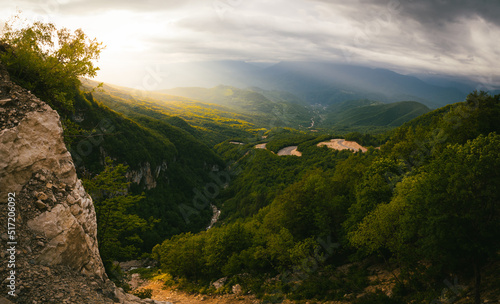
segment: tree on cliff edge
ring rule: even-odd
[[[81,29],[72,32],[66,28],[58,29],[51,23],[36,22],[20,29],[21,18],[16,16],[10,21],[6,22],[3,31],[0,36],[0,59],[5,66],[16,83],[29,90],[61,113],[71,112],[74,97],[79,91],[80,82],[79,77],[94,77],[99,68],[95,66],[93,61],[98,59],[104,46],[95,39],[89,39]]]

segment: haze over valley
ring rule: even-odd
[[[498,48],[500,4],[495,1],[401,0],[312,0],[272,1],[212,0],[162,1],[0,0],[0,202],[5,208],[0,214],[1,228],[0,303],[186,304],[323,303],[327,304],[472,303],[496,303],[500,298],[500,191],[500,53]]]

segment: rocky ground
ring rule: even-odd
[[[113,303],[133,304],[162,303],[152,300],[142,300],[119,289],[107,278],[99,253],[97,243],[97,226],[95,212],[92,200],[78,180],[72,158],[63,141],[63,131],[58,113],[27,90],[11,82],[8,74],[0,63],[0,224],[0,282],[0,303],[40,304],[45,303],[88,304]]]
[[[195,295],[176,290],[173,288],[168,288],[164,289],[164,284],[160,280],[155,282],[146,282],[142,288],[149,289],[153,291],[152,299],[156,300],[165,301],[175,304],[229,304],[233,303],[248,304],[255,304],[263,302],[257,299],[252,295],[247,295],[245,296],[232,294],[222,295]]]

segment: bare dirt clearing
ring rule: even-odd
[[[364,147],[363,147],[356,142],[352,141],[347,141],[344,139],[334,139],[325,142],[321,142],[316,145],[319,147],[326,146],[329,148],[339,150],[343,150],[348,149],[356,152],[360,150],[363,152],[365,152],[368,150]]]
[[[297,150],[298,147],[296,146],[288,146],[290,147],[286,147],[278,151],[277,155],[280,156],[290,155],[299,156],[299,157],[302,156],[302,153]]]
[[[220,295],[195,295],[176,290],[173,288],[165,288],[163,281],[150,281],[140,287],[140,289],[151,289],[153,293],[152,298],[153,300],[162,301],[167,301],[173,304],[229,304],[233,303],[248,304],[255,304],[263,302],[257,299],[252,295],[246,295],[244,296],[232,294]]]
[[[295,146],[288,146],[290,147],[286,147],[278,151],[278,153],[275,153],[279,156],[287,156],[291,155],[296,156],[302,156],[302,153],[296,149],[299,147]],[[264,144],[258,144],[253,148],[260,149],[267,149],[266,145],[268,144],[266,143],[262,143]],[[274,153],[273,151],[270,152]]]

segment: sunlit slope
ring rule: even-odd
[[[184,221],[179,206],[183,204],[190,204],[192,200],[192,189],[208,182],[210,169],[214,166],[224,167],[224,163],[208,146],[188,132],[167,122],[176,119],[162,120],[140,114],[128,117],[113,110],[89,94],[84,94],[75,99],[73,120],[63,120],[69,148],[80,176],[95,176],[103,170],[104,158],[109,156],[116,164],[126,164],[129,168],[128,173],[134,182],[129,187],[130,194],[137,195],[144,193],[145,197],[133,212],[145,220],[153,217],[160,220],[155,226],[154,231],[136,232],[144,242],[140,245],[141,250],[148,251],[161,240],[184,231],[198,231],[205,227],[211,216],[210,210],[203,210],[191,218],[189,223]]]
[[[375,101],[367,100],[358,100],[354,101],[348,101],[330,106],[326,109],[327,113],[321,123],[325,126],[385,126],[392,127],[399,126],[406,122],[411,120],[430,111],[428,107],[418,102],[412,101],[404,101],[387,104]]]
[[[273,119],[273,115],[279,120],[275,124],[285,127],[293,127],[297,128],[300,125],[307,125],[311,117],[311,112],[309,107],[297,97],[290,93],[284,92],[262,90],[258,88],[246,89],[241,89],[230,86],[220,85],[213,88],[186,87],[182,88],[177,88],[161,91],[165,93],[182,96],[225,106],[239,111],[245,113],[257,115]],[[275,125],[270,127],[277,127]]]
[[[211,145],[232,137],[247,137],[252,136],[258,132],[260,128],[258,121],[264,118],[254,115],[240,114],[226,107],[177,96],[159,93],[144,92],[126,88],[109,85],[104,85],[102,88],[96,89],[93,93],[94,98],[108,106],[114,110],[132,118],[144,116],[157,119],[179,127],[187,131],[196,137]],[[89,89],[97,84],[89,81],[84,81],[84,88]]]

